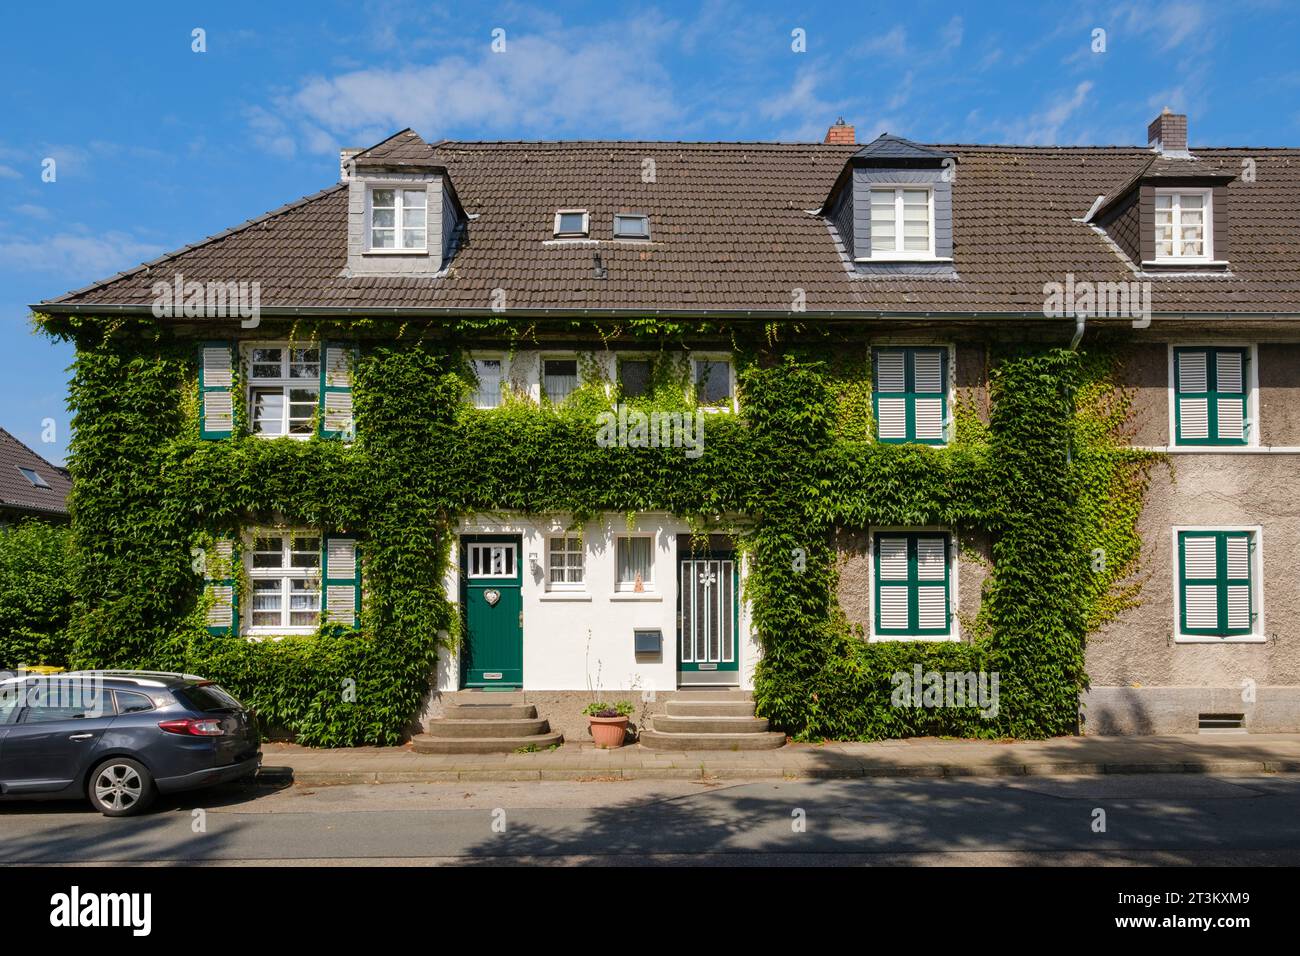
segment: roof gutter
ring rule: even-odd
[[[927,311],[867,310],[792,311],[788,309],[627,309],[562,307],[494,309],[490,308],[377,306],[371,307],[273,306],[260,308],[261,316],[270,318],[327,317],[489,317],[494,315],[533,318],[593,317],[622,318],[642,316],[660,316],[672,318],[750,318],[767,320],[786,317],[798,319],[904,319],[1008,319],[1054,321],[1059,317],[1044,316],[1042,311]],[[152,318],[152,306],[137,304],[50,303],[29,304],[32,312],[51,315],[135,315]],[[1153,318],[1164,320],[1222,320],[1226,318],[1268,320],[1300,319],[1300,312],[1215,312],[1153,313]],[[194,322],[213,322],[216,318],[197,317]]]

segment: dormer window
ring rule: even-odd
[[[1155,193],[1155,252],[1157,261],[1181,262],[1207,260],[1211,258],[1208,250],[1212,249],[1211,220],[1212,190],[1189,190],[1157,189]]]
[[[931,188],[897,187],[871,188],[871,258],[876,259],[934,258],[933,195]]]
[[[405,188],[378,186],[370,189],[368,195],[370,251],[425,252],[427,247],[427,231],[426,214],[427,194],[425,188]]]
[[[632,214],[615,214],[614,219],[614,237],[618,239],[650,239],[650,231],[648,217],[644,215]]]
[[[586,238],[589,231],[589,219],[587,210],[569,209],[563,209],[556,212],[554,223],[554,237],[559,238]]]

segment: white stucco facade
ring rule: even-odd
[[[581,525],[585,568],[583,585],[572,589],[554,589],[547,583],[547,539],[553,535],[579,533],[569,516],[480,515],[461,521],[458,534],[519,535],[521,540],[523,663],[523,690],[664,692],[678,688],[678,536],[691,533],[685,520],[668,514],[640,513],[629,526],[627,515],[607,515]],[[652,540],[652,574],[641,592],[618,590],[615,545],[617,535],[646,535]],[[737,595],[736,647],[740,664],[735,677],[719,675],[718,683],[749,689],[759,650],[752,636],[750,608],[740,599],[746,568],[738,554],[740,585]],[[438,671],[438,691],[445,692],[459,690],[461,669],[456,654],[443,652]],[[633,631],[638,628],[659,628],[663,636],[661,654],[635,654]],[[461,568],[458,558],[452,561],[445,583],[449,599],[459,602]]]

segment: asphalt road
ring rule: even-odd
[[[605,863],[767,865],[788,863],[940,865],[1181,864],[1300,864],[1300,775],[1266,775],[1232,778],[1193,774],[1124,776],[728,782],[724,784],[649,781],[387,785],[281,789],[229,786],[163,800],[145,817],[111,820],[73,803],[0,803],[0,863],[99,864],[130,863],[463,865]]]

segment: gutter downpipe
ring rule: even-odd
[[[1081,313],[1076,316],[1074,335],[1069,345],[1069,350],[1076,351],[1084,333],[1086,324],[1086,313]]]

